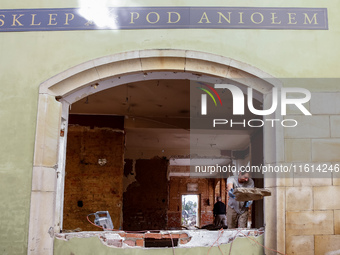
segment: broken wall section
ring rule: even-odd
[[[123,205],[123,230],[155,230],[166,229],[167,223],[168,195],[168,187],[169,185],[167,177],[168,165],[168,159],[156,157],[152,159],[137,159],[134,163],[135,182],[131,183],[124,194]],[[132,167],[132,160],[126,160],[125,174],[127,175],[131,173],[132,169],[127,169]]]
[[[70,125],[68,133],[67,153],[66,158],[66,170],[64,200],[63,229],[72,230],[78,228],[89,231],[98,231],[100,229],[92,225],[87,221],[86,216],[97,211],[109,211],[114,227],[118,229],[121,225],[122,217],[122,209],[123,187],[122,183],[124,162],[124,131],[115,128],[80,126]]]
[[[115,232],[89,232],[62,234],[57,234],[54,240],[54,254],[120,254],[124,255],[131,254],[137,255],[148,254],[164,254],[189,255],[202,254],[245,254],[264,255],[263,240],[263,230],[243,230],[232,230],[216,231],[200,230],[178,231],[162,231],[159,233],[127,233],[119,231]],[[154,241],[155,246],[150,246],[150,239]],[[157,246],[167,241],[167,246]],[[151,250],[145,247],[153,247]],[[172,237],[173,243],[169,241]]]

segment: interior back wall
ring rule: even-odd
[[[214,193],[214,179],[192,178],[184,176],[182,177],[170,177],[170,195],[168,215],[168,229],[176,229],[181,228],[181,221],[182,199],[182,195],[193,194],[200,195],[200,206],[201,210],[200,221],[200,227],[205,226],[213,223],[213,217]],[[198,190],[195,192],[187,192],[187,183],[198,183]],[[182,168],[186,168],[184,165]]]
[[[135,163],[135,181],[128,186],[126,192],[124,192],[123,207],[123,230],[155,230],[166,229],[167,221],[168,195],[168,181],[167,177],[168,159],[156,157],[152,159],[137,159]],[[126,176],[133,170],[126,167],[125,171]],[[132,160],[126,160],[127,164],[132,168],[132,164],[128,164]]]
[[[99,229],[89,223],[85,217],[89,214],[98,211],[109,211],[114,227],[118,229],[121,225],[122,211],[123,184],[122,183],[123,176],[124,144],[124,133],[120,130],[116,130],[109,128],[92,128],[81,126],[69,126],[68,137],[66,161],[65,194],[64,192],[64,210],[63,229],[73,229],[80,228],[83,230],[91,230],[98,231]],[[93,220],[93,217],[89,219]]]

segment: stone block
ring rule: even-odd
[[[304,115],[304,114],[296,105],[292,104],[287,104],[286,109],[287,115]],[[298,93],[287,93],[287,98],[290,99],[294,99],[301,98],[302,96],[302,94]],[[303,107],[306,108],[310,113],[310,101],[305,103],[304,102]]]
[[[39,100],[38,107],[39,107],[37,119],[36,136],[34,158],[34,166],[38,166],[53,167],[57,164],[58,158],[58,145],[60,132],[61,112],[62,107],[60,103],[55,100],[55,97],[44,94],[39,94]]]
[[[297,211],[312,210],[313,208],[313,192],[312,187],[287,187],[286,190],[286,210],[289,211]]]
[[[55,208],[54,204],[55,198],[55,192],[38,192],[32,192],[31,195],[30,218],[29,230],[28,253],[30,255],[53,254],[53,235],[54,231],[52,227],[54,226],[54,212]]]
[[[285,215],[286,208],[285,205],[286,204],[285,199],[285,188],[281,187],[278,187],[276,191],[277,193],[277,202],[276,213],[277,217],[276,221],[278,234],[277,232],[277,246],[278,250],[284,250],[285,248],[285,227],[284,227],[286,222]]]
[[[340,235],[340,210],[334,210],[334,230],[336,235]]]
[[[271,174],[268,176],[265,175],[264,183],[264,187],[267,188],[282,187],[286,187],[293,186],[293,181],[294,181],[292,173],[282,173],[284,174],[279,174],[275,175]]]
[[[290,187],[294,186],[293,184],[294,180],[293,177],[293,173],[286,173],[285,175],[290,177],[283,178],[279,178],[278,186],[283,187]]]
[[[54,95],[63,96],[70,92],[71,91],[75,90],[80,87],[90,84],[96,81],[100,78],[96,69],[97,68],[92,68],[76,74],[60,82],[55,84],[49,88],[54,94]]]
[[[340,114],[340,93],[312,93],[312,96],[310,102],[310,109],[312,114]]]
[[[267,189],[257,188],[236,188],[234,192],[236,198],[234,198],[238,201],[246,201],[263,199],[264,196],[271,196],[271,191]]]
[[[265,125],[264,128],[264,132],[263,134],[265,143],[263,152],[264,154],[264,163],[267,164],[273,164],[277,162],[283,162],[284,160],[284,145],[283,147],[284,141],[284,134],[283,130],[281,126],[278,126],[275,128],[270,127]],[[271,118],[275,119],[276,117],[275,116],[271,117],[271,116],[267,119]]]
[[[340,186],[340,172],[333,172],[333,185],[338,186]]]
[[[330,137],[330,133],[329,116],[294,116],[294,118],[298,123],[299,124],[295,127],[285,128],[285,138],[301,138],[299,139],[306,138],[326,138]],[[287,117],[288,120],[291,117]]]
[[[329,173],[325,173],[325,176],[321,178],[316,178],[312,176],[308,178],[305,178],[306,174],[305,176],[304,173],[295,173],[294,176],[294,186],[312,187],[317,186],[328,186],[332,185],[332,174],[330,171]]]
[[[220,77],[226,77],[229,69],[224,65],[220,64],[213,64],[210,62],[202,61],[198,61],[194,59],[186,59],[185,68],[185,70],[189,72],[206,73]]]
[[[103,79],[118,75],[127,74],[135,72],[142,71],[142,69],[140,59],[133,59],[129,60],[116,62],[101,66],[96,67],[96,69],[100,78]]]
[[[340,198],[339,194],[340,190],[340,186],[326,186],[322,187],[315,187],[313,188],[314,194],[314,209],[317,210],[327,210],[340,209]]]
[[[340,156],[340,139],[313,139],[312,142],[312,161],[315,162],[339,162]]]
[[[141,52],[139,51],[131,51],[127,52],[124,52],[118,53],[111,55],[106,56],[92,60],[93,63],[96,67],[111,63],[127,60],[135,59],[139,59]]]
[[[250,68],[248,64],[244,64],[238,63],[236,66],[240,68],[244,68],[249,69],[250,72],[246,72],[242,69],[235,68],[231,66],[230,65],[229,70],[226,78],[234,80],[240,83],[250,87],[258,91],[263,94],[264,94],[265,102],[267,96],[271,96],[269,97],[272,98],[272,94],[271,94],[273,86],[270,82],[264,81],[264,80],[253,75],[252,73],[259,73],[254,68]],[[269,105],[265,104],[264,107],[266,109],[270,108],[271,104]],[[230,64],[235,65],[235,64],[234,60]],[[274,82],[274,79],[270,80]]]
[[[314,255],[314,236],[310,236],[305,235],[307,236],[291,236],[287,238],[286,249],[286,253],[290,255]]]
[[[286,236],[299,235],[304,235],[333,234],[334,230],[333,223],[334,223],[333,216],[333,211],[303,211],[299,212],[286,212]]]
[[[336,137],[340,138],[340,116],[338,115],[334,116],[330,116],[331,133],[331,137]]]
[[[285,156],[286,162],[309,162],[311,159],[311,140],[309,139],[285,139]]]
[[[266,178],[265,176],[264,181],[264,187],[267,188],[273,188],[277,186],[276,183],[277,183],[277,179],[275,178]]]
[[[149,49],[151,50],[146,50],[140,51],[140,58],[144,58],[159,57],[176,57],[185,58],[186,56],[186,52],[185,50],[167,49],[161,49],[163,50],[155,49]]]
[[[319,236],[315,236],[315,254],[322,255],[320,254],[329,255],[335,255],[340,253],[340,235],[321,235]]]
[[[195,51],[187,50],[186,49],[185,54],[186,59],[195,59],[207,61],[214,63],[217,63],[222,64],[228,66],[231,64],[232,61],[233,60],[229,58],[224,56],[218,55],[214,55],[207,53],[199,51]],[[249,67],[253,67],[249,65],[248,65]],[[236,64],[239,63],[238,61]],[[244,64],[246,65],[248,64]],[[244,70],[243,68],[242,70]]]
[[[264,83],[263,79],[261,82],[263,86],[256,88],[259,91],[264,94],[270,93],[271,92],[273,87],[281,87],[282,85],[282,81],[278,79],[274,78],[270,75],[255,67],[246,63],[231,59],[230,65],[230,69],[241,70],[245,72],[254,77],[260,77],[267,80]]]
[[[294,178],[294,186],[297,187],[302,186],[306,187],[308,186],[312,187],[319,186],[327,186],[332,185],[332,178]]]
[[[62,81],[67,79],[79,73],[81,73],[85,71],[90,69],[94,69],[94,61],[91,60],[80,64],[71,68],[68,69],[63,72],[58,74],[59,75],[54,76],[42,83],[39,89],[39,93],[44,94],[49,94],[52,92],[48,90],[54,86],[54,85],[62,82]],[[54,91],[57,92],[56,88],[54,88]],[[55,94],[53,95],[57,95],[59,94]]]
[[[161,57],[159,58],[147,58],[141,59],[142,70],[144,71],[161,70],[165,70],[184,71],[185,69],[185,59],[183,58],[178,58],[172,57],[174,58],[165,57]]]
[[[273,248],[277,250],[284,251],[285,249],[285,191],[285,187],[277,187],[275,188],[267,188],[271,191],[272,195],[264,198],[265,210],[264,214],[265,216],[266,231],[265,232],[265,246]]]
[[[56,176],[56,171],[54,168],[38,167],[33,167],[32,187],[32,191],[50,191],[54,192],[56,188],[56,180],[57,174]]]

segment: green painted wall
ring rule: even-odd
[[[0,132],[0,253],[5,254],[26,254],[27,242],[32,165],[39,84],[53,76],[69,68],[91,59],[126,51],[146,49],[189,49],[227,56],[254,66],[278,78],[336,78],[340,76],[338,65],[340,50],[338,46],[340,41],[340,18],[338,14],[340,7],[340,1],[328,0],[324,1],[310,0],[267,0],[261,1],[247,0],[243,1],[233,0],[227,1],[215,0],[208,3],[212,6],[239,6],[292,7],[328,7],[329,30],[310,31],[268,30],[158,30],[155,34],[155,30],[105,31],[28,32],[0,33],[0,117],[1,121]],[[19,1],[1,0],[0,9],[53,8],[79,7],[86,4],[87,0],[44,0]],[[166,0],[160,2],[154,0],[126,1],[106,0],[101,2],[108,6],[207,6],[208,2],[201,0],[174,1]],[[339,91],[339,84],[333,83],[326,86],[322,86],[322,90]],[[313,90],[318,90],[321,84],[308,84]]]
[[[146,248],[133,248],[127,249],[113,248],[103,245],[98,237],[92,237],[90,238],[73,238],[68,241],[66,241],[55,239],[54,248],[54,255],[61,255],[69,254],[76,255],[91,255],[95,254],[108,255],[112,254],[119,255],[160,255],[158,254],[167,255],[174,255],[172,248],[163,249],[153,248],[144,249]],[[263,235],[254,238],[259,244],[253,241],[247,238],[236,238],[233,243],[220,245],[220,250],[217,246],[211,247],[181,248],[175,248],[175,254],[178,255],[220,255],[222,251],[226,255],[232,254],[233,255],[246,255],[244,254],[260,255],[264,255],[264,248],[260,244],[263,244]]]

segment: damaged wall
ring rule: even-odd
[[[180,228],[181,226],[182,195],[193,194],[200,195],[200,206],[201,210],[200,221],[200,226],[208,225],[213,223],[213,217],[214,193],[214,179],[191,178],[188,176],[174,177],[170,177],[169,205],[168,216],[168,228],[173,229]],[[170,169],[171,172],[183,172],[187,171],[188,166],[171,166]],[[193,192],[187,191],[187,183],[198,183],[198,191]]]
[[[122,213],[122,203],[123,189],[122,182],[123,174],[124,142],[124,131],[107,128],[93,128],[78,126],[70,126],[68,133],[65,186],[64,205],[64,220],[63,229],[71,229],[80,228],[83,230],[94,230],[98,231],[99,229],[92,225],[86,220],[86,216],[91,213],[98,211],[109,211],[115,228],[120,228]]]
[[[134,168],[136,181],[131,183],[124,194],[123,199],[123,230],[140,230],[165,229],[167,224],[168,192],[168,183],[167,174],[168,160],[160,158],[155,158],[151,159],[136,159]],[[133,172],[132,168],[131,160],[126,160],[126,166],[124,172],[125,175],[129,175]]]
[[[136,234],[141,242],[137,243],[137,247],[129,249],[130,244],[125,237],[132,234],[128,234],[115,232],[104,232],[99,236],[94,233],[84,233],[84,238],[76,238],[77,234],[59,234],[54,243],[54,255],[74,254],[73,255],[99,254],[104,255],[115,254],[153,255],[165,254],[172,255],[174,254],[179,255],[202,255],[211,254],[242,255],[246,254],[261,255],[265,254],[262,246],[264,242],[264,236],[262,231],[229,231],[227,230],[222,232],[216,231],[199,230],[197,231],[187,231],[184,234],[172,233],[173,238],[178,238],[181,240],[189,238],[190,242],[179,242],[177,247],[173,250],[171,246],[168,248],[152,248],[146,249],[141,238],[144,236],[168,236],[170,232],[156,234],[152,233]],[[162,240],[157,237],[156,240]]]

